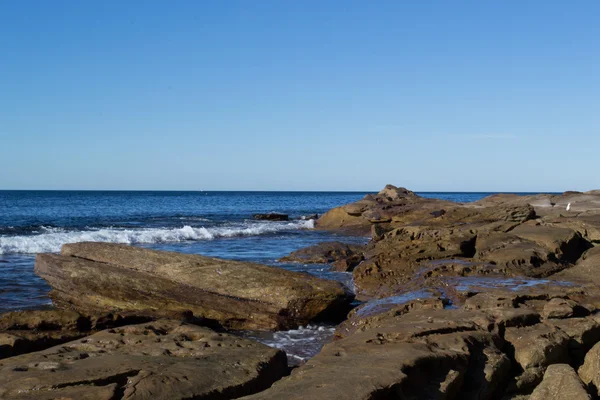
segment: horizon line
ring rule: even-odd
[[[377,193],[382,190],[289,190],[250,190],[246,189],[242,190],[230,189],[219,190],[213,189],[209,190],[173,189],[0,189],[0,192],[16,192],[20,191],[25,192],[191,192],[196,193],[219,192],[246,192],[251,193],[256,192],[279,193],[304,193],[308,192],[313,193]],[[563,193],[568,191],[572,191],[584,193],[584,191],[569,190],[557,191],[534,191],[478,190],[415,190],[407,189],[417,193],[484,193],[507,194],[532,193],[539,194],[552,194]]]

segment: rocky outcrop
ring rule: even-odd
[[[290,217],[286,214],[278,213],[267,213],[265,214],[255,214],[253,215],[254,219],[258,220],[273,221],[288,221]]]
[[[372,224],[399,223],[418,220],[420,218],[435,218],[434,214],[445,207],[454,205],[453,203],[434,199],[423,198],[404,188],[398,188],[392,185],[387,185],[382,191],[375,195],[368,195],[358,202],[335,208],[322,215],[317,221],[316,228],[321,229],[339,229],[355,233],[369,234]],[[402,219],[405,215],[408,219]]]
[[[73,341],[38,352],[14,357],[0,361],[0,399],[95,399],[99,400],[126,399],[231,399],[264,390],[285,373],[287,368],[285,353],[249,340],[214,332],[209,329],[169,320],[160,321],[105,330],[79,340]]]
[[[278,261],[285,262],[312,263],[327,264],[332,264],[332,269],[344,272],[353,270],[364,258],[363,252],[365,245],[349,244],[338,242],[324,242],[316,245],[301,249],[293,252]]]
[[[372,240],[364,252],[364,259],[353,273],[358,295],[362,298],[385,297],[406,289],[405,284],[426,273],[433,260],[454,264],[443,273],[450,275],[464,274],[475,275],[492,273],[505,276],[547,277],[571,268],[582,260],[582,254],[600,238],[600,196],[593,193],[566,193],[560,196],[552,195],[521,196],[515,195],[494,195],[477,202],[463,204],[424,198],[403,188],[388,186],[378,194],[366,196],[360,201],[331,210],[317,221],[317,228],[370,232]],[[472,263],[473,268],[454,268],[461,262]],[[575,209],[565,210],[569,201]]]
[[[77,243],[63,246],[61,255],[41,254],[37,257],[35,271],[52,286],[51,297],[58,306],[89,314],[110,311],[144,312],[160,316],[174,312],[190,311],[196,316],[232,329],[261,329],[265,330],[290,328],[342,311],[353,298],[341,284],[308,275],[256,264],[218,259],[200,256],[150,250],[130,246],[102,243]]]
[[[596,288],[570,289],[560,283],[522,286],[516,292],[512,286],[491,288],[487,287],[464,289],[470,296],[461,308],[451,308],[435,293],[426,291],[398,294],[396,298],[372,300],[355,309],[336,331],[337,340],[325,346],[319,354],[265,391],[248,397],[253,400],[314,398],[343,399],[403,398],[410,399],[442,398],[450,400],[477,399],[521,398],[548,393],[549,398],[570,398],[562,396],[587,394],[571,367],[580,363],[581,351],[587,352],[591,344],[600,340],[594,307],[581,305],[594,297]],[[542,313],[563,302],[572,307],[573,312],[570,316],[564,313],[558,319]],[[595,373],[596,367],[590,350],[586,359],[591,376]],[[564,378],[564,387],[559,387],[552,382]],[[595,378],[586,376],[585,380],[590,382]]]

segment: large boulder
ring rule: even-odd
[[[305,324],[316,318],[323,318],[343,312],[352,298],[343,285],[337,282],[317,278],[309,275],[256,264],[146,249],[123,245],[103,243],[78,243],[63,246],[61,255],[41,254],[37,257],[35,271],[52,286],[51,296],[57,305],[63,308],[73,308],[81,312],[90,314],[112,310],[150,313],[158,316],[174,312],[190,311],[196,316],[232,329],[256,329],[269,330],[290,328]]]
[[[87,337],[38,352],[14,357],[0,361],[0,399],[95,399],[99,400],[124,399],[231,399],[264,390],[286,373],[287,364],[284,352],[249,340],[170,320],[162,320],[154,322],[106,330]]]
[[[536,387],[529,400],[586,400],[591,399],[584,386],[577,374],[570,365],[564,364],[553,364],[548,367],[545,373],[541,384]]]

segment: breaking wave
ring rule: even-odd
[[[70,231],[59,228],[41,228],[38,235],[0,236],[0,254],[13,254],[17,253],[26,254],[45,252],[58,252],[63,244],[88,241],[130,244],[145,244],[208,240],[224,237],[251,236],[301,229],[310,229],[314,227],[314,220],[305,220],[286,223],[269,222],[265,223],[248,223],[235,225],[211,227],[193,227],[186,225],[180,228],[148,228],[134,229],[112,228],[92,229],[81,231]]]

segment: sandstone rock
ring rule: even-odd
[[[371,226],[371,239],[374,241],[378,241],[384,238],[384,235],[392,230],[392,229],[389,224],[380,223],[376,223]]]
[[[505,267],[514,274],[536,277],[545,277],[557,272],[565,268],[563,264],[558,263],[549,250],[535,242],[515,235],[510,233],[503,233],[493,232],[493,233],[478,235],[477,237],[476,252],[474,256],[476,260],[492,262],[498,265]]]
[[[503,377],[510,370],[510,363],[498,350],[495,344],[498,338],[492,334],[483,332],[457,332],[441,335],[432,332],[421,335],[412,342],[403,341],[404,335],[397,335],[395,328],[391,327],[358,333],[326,345],[323,350],[306,364],[293,371],[292,375],[274,384],[270,389],[245,398],[249,400],[284,399],[393,399],[476,399],[482,393],[489,398],[495,395]],[[485,354],[495,355],[486,359]]]
[[[389,202],[393,202],[398,201],[402,199],[409,198],[415,198],[420,197],[413,192],[405,188],[401,187],[396,187],[393,185],[387,184],[385,188],[378,193],[376,197],[384,200]]]
[[[317,221],[316,228],[343,230],[367,235],[373,223],[387,223],[393,221],[397,224],[401,224],[422,219],[431,219],[436,218],[430,213],[446,206],[454,206],[451,202],[434,199],[423,198],[406,189],[389,185],[377,194],[364,196],[365,198],[357,202],[332,209],[326,213]]]
[[[135,325],[103,331],[79,340],[60,345],[40,352],[23,355],[0,361],[0,399],[15,399],[86,398],[103,399],[184,399],[195,398],[212,399],[235,398],[266,389],[286,372],[286,358],[283,352],[249,340],[213,332],[209,329],[167,320],[163,320],[146,324]]]
[[[593,318],[588,317],[586,318],[574,318],[549,320],[548,323],[558,328],[564,332],[569,336],[569,356],[572,365],[579,366],[583,363],[585,355],[594,345],[600,341],[600,323]]]
[[[543,311],[542,316],[547,319],[554,318],[568,318],[573,316],[574,311],[574,307],[576,307],[576,303],[570,300],[558,298],[553,298],[545,305]]]
[[[521,224],[513,229],[511,233],[517,236],[534,242],[544,247],[558,260],[568,263],[574,263],[580,258],[584,251],[590,248],[591,244],[587,241],[577,232],[571,229],[553,226],[528,224]]]
[[[517,295],[513,293],[504,294],[506,293],[486,293],[478,293],[470,297],[465,301],[464,308],[473,310],[478,309],[510,308],[515,308],[517,305]]]
[[[538,324],[529,327],[507,328],[505,332],[504,338],[510,345],[514,354],[514,358],[523,371],[516,379],[514,383],[516,390],[523,391],[533,387],[540,382],[548,365],[559,363],[569,363],[569,358],[568,349],[569,337],[562,331],[552,326],[542,324]]]
[[[340,271],[347,271],[351,270],[363,260],[363,245],[356,245],[337,242],[324,242],[315,245],[295,251],[279,260],[282,262],[320,263],[327,264],[334,263],[334,269]]]
[[[22,311],[10,312],[0,315],[0,331],[33,330],[40,331],[63,330],[83,330],[88,329],[89,320],[77,312],[66,310],[32,310],[30,311]]]
[[[362,212],[368,207],[366,206],[362,207],[359,207],[359,211],[351,212],[342,207],[335,208],[322,215],[316,222],[315,228],[329,230],[339,230],[354,234],[367,236],[370,232],[371,227],[371,223],[365,219],[361,217]]]
[[[383,239],[368,245],[365,252],[365,261],[353,271],[354,280],[358,293],[364,296],[372,296],[385,297],[394,293],[393,287],[403,284],[413,279],[415,275],[426,268],[423,264],[431,260],[444,259],[449,260],[462,257],[468,257],[473,255],[476,235],[470,231],[450,228],[436,228],[407,227],[394,230],[386,234]],[[389,290],[382,290],[383,287],[393,288]]]
[[[573,266],[558,273],[553,276],[559,279],[565,279],[584,282],[592,282],[600,287],[600,246],[597,246],[590,249],[584,253],[579,261]]]
[[[58,305],[67,308],[74,308],[81,312],[90,314],[109,311],[133,311],[146,310],[160,316],[166,313],[189,311],[196,316],[217,322],[226,328],[241,329],[280,329],[291,328],[345,309],[352,297],[340,283],[321,279],[308,275],[255,264],[184,254],[151,250],[122,245],[103,243],[77,243],[63,246],[62,255],[42,254],[37,256],[35,271],[54,288],[50,295]]]
[[[536,387],[529,400],[584,400],[591,399],[577,374],[572,367],[566,364],[555,364],[548,367],[544,375],[542,382]]]
[[[586,353],[583,365],[579,368],[578,373],[581,379],[588,387],[590,391],[594,396],[598,396],[600,393],[600,343],[597,343]]]
[[[264,214],[255,214],[253,215],[254,219],[258,220],[275,221],[288,221],[290,217],[286,214],[276,213],[266,213]]]
[[[86,316],[67,310],[27,310],[7,313],[0,315],[0,359],[41,350],[86,336],[98,330],[151,321],[152,317],[143,313],[130,315],[126,314],[101,314]],[[172,315],[183,320],[194,319],[186,315]]]
[[[370,301],[352,310],[347,319],[338,326],[335,334],[337,338],[345,337],[356,332],[360,332],[372,329],[376,329],[381,326],[383,322],[387,323],[409,312],[421,312],[425,310],[438,309],[443,309],[444,305],[443,301],[429,293],[425,291],[420,292],[406,293],[401,295]]]

